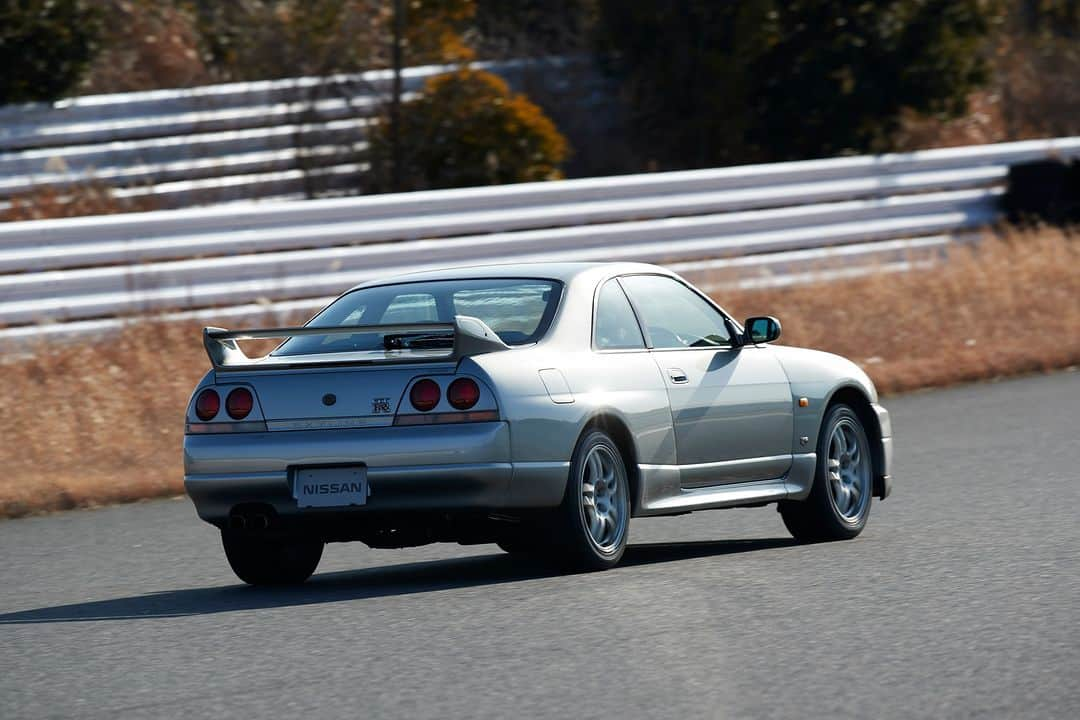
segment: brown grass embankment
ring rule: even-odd
[[[1080,244],[1055,230],[984,242],[977,250],[956,249],[947,263],[932,269],[823,284],[721,293],[719,301],[738,316],[773,313],[784,321],[784,343],[820,348],[845,355],[862,365],[884,393],[1067,367],[1080,363]],[[141,323],[104,343],[42,345],[32,356],[0,362],[0,402],[5,420],[0,442],[0,517],[175,494],[182,491],[181,441],[183,412],[191,389],[208,366],[195,325]]]
[[[761,291],[749,290],[723,293],[720,303],[739,318],[757,314],[773,314],[783,321],[782,343],[820,349],[846,356],[861,365],[884,394],[1068,367],[1080,363],[1080,242],[1058,230],[1046,229],[1036,233],[1012,233],[1004,240],[988,239],[975,248],[962,247],[951,250],[949,261],[925,270],[872,275],[855,280]]]

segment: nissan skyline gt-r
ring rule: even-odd
[[[239,331],[205,328],[204,344],[213,366],[198,385],[187,408],[184,444],[185,487],[201,518],[220,529],[227,560],[240,579],[251,584],[303,583],[316,569],[326,542],[358,540],[378,549],[439,542],[496,543],[507,552],[534,555],[585,569],[610,569],[624,555],[631,518],[775,503],[787,528],[799,541],[854,539],[867,523],[872,498],[889,496],[892,449],[891,423],[868,376],[852,362],[828,353],[770,344],[781,336],[778,320],[762,315],[740,324],[690,283],[661,267],[632,263],[552,263],[485,266],[406,275],[362,284],[338,297],[303,327]],[[251,359],[237,341],[283,338],[270,354]]]

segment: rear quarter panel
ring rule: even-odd
[[[647,352],[608,353],[553,351],[531,348],[478,356],[464,361],[463,365],[473,364],[488,378],[495,391],[503,417],[510,422],[512,458],[516,462],[568,461],[580,436],[591,420],[600,416],[614,417],[623,423],[633,438],[638,462],[668,464],[675,462],[674,437],[667,395],[659,370]],[[540,370],[559,369],[569,386],[573,402],[556,402],[541,378]]]

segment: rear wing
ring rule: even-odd
[[[365,364],[381,364],[393,362],[442,361],[455,361],[468,356],[509,349],[493,330],[478,318],[459,315],[450,323],[428,323],[323,327],[287,327],[234,331],[213,327],[203,328],[203,344],[215,370],[231,370],[276,369],[298,366]],[[310,335],[326,336],[359,334],[375,332],[384,336],[384,349],[361,351],[251,358],[237,345],[237,340],[288,338]],[[450,348],[414,348],[409,346],[411,342],[430,345],[443,339],[453,341]]]

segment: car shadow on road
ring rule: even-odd
[[[556,577],[568,573],[547,565],[500,553],[457,559],[446,559],[319,574],[300,587],[258,588],[236,585],[163,591],[128,597],[78,603],[0,614],[0,625],[53,623],[185,617],[248,610],[299,606],[404,595]],[[706,557],[782,548],[796,545],[796,540],[768,539],[636,544],[629,546],[616,572],[634,567]]]

